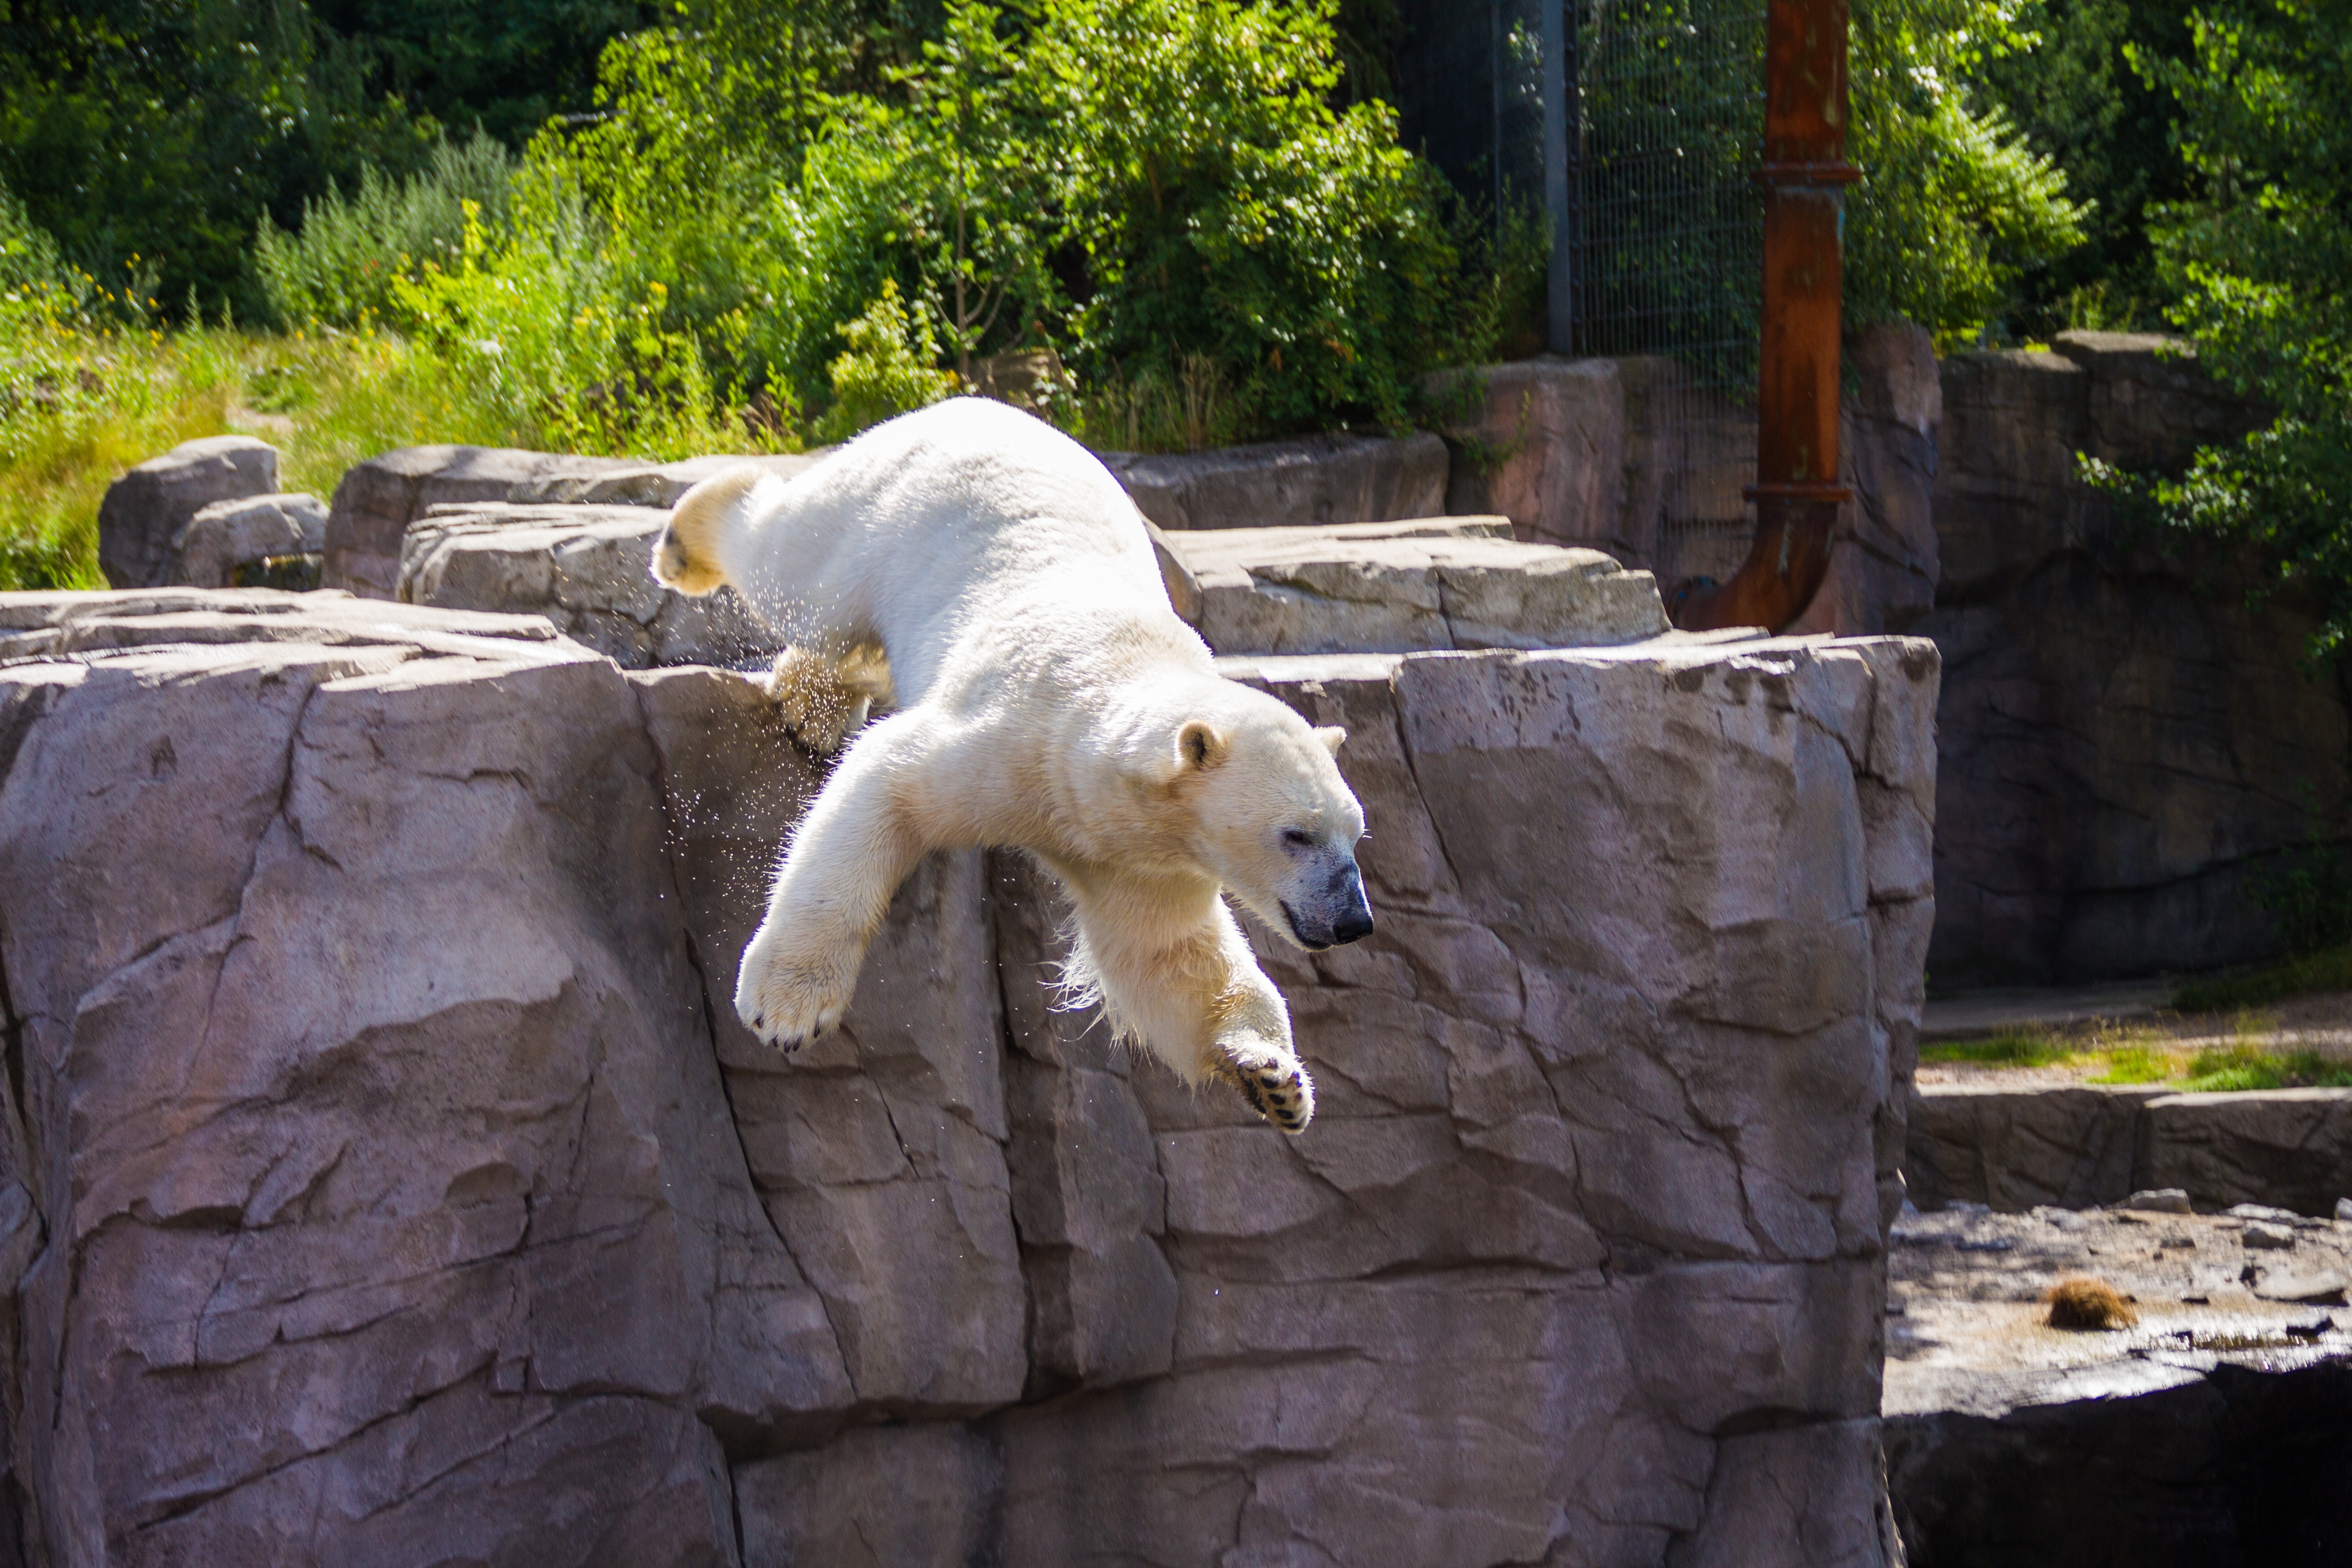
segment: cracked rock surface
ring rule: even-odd
[[[820,780],[749,681],[707,668],[627,671],[539,620],[314,595],[0,595],[0,1334],[6,1445],[0,1563],[1870,1563],[1887,1561],[1877,1456],[1881,1292],[1931,911],[1934,650],[1897,639],[1236,661],[1233,670],[1351,737],[1341,762],[1372,823],[1361,858],[1381,929],[1358,946],[1307,956],[1255,932],[1319,1078],[1318,1120],[1292,1141],[1214,1089],[1194,1094],[1050,1002],[1058,921],[1050,889],[1015,855],[935,856],[901,889],[842,1032],[787,1067],[741,1031],[728,999],[779,842]]]

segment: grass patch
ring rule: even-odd
[[[773,446],[773,433],[753,433],[734,419],[693,414],[628,425],[565,419],[552,429],[561,410],[497,397],[435,347],[381,331],[273,335],[217,327],[172,331],[26,320],[0,320],[0,589],[104,588],[97,557],[97,511],[107,488],[128,468],[189,439],[234,433],[256,435],[281,450],[280,487],[328,498],[350,466],[390,448],[428,443],[535,447],[666,460],[709,452],[752,452]]]
[[[2188,1067],[2181,1088],[2189,1092],[2223,1092],[2309,1087],[2352,1088],[2352,1063],[2326,1058],[2314,1051],[2273,1052],[2239,1045],[2229,1048],[2200,1052]]]
[[[1986,1038],[1930,1043],[1921,1047],[1922,1062],[2023,1068],[2081,1065],[2095,1069],[2084,1081],[2105,1085],[2162,1084],[2189,1092],[2226,1092],[2306,1087],[2352,1088],[2352,1062],[2327,1058],[2314,1050],[2276,1051],[2259,1043],[2275,1029],[2275,1020],[2256,1012],[2241,1011],[2231,1022],[2232,1044],[2192,1053],[2158,1029],[2101,1026],[2075,1035],[2026,1028],[2006,1030]]]
[[[2182,1012],[2223,1011],[2266,1005],[2297,995],[2352,989],[2352,942],[2301,957],[2255,968],[2186,983],[2176,991],[2171,1005]]]
[[[1921,1046],[1922,1060],[1945,1063],[1962,1063],[1991,1067],[2032,1068],[2063,1064],[2078,1055],[2078,1044],[2047,1031],[2010,1028],[1983,1038],[1935,1042]]]
[[[2159,1083],[2170,1079],[2181,1070],[2180,1054],[2153,1042],[2121,1045],[2105,1054],[2105,1068],[2087,1081],[2099,1084],[2120,1085]]]

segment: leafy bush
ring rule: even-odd
[[[875,424],[953,395],[960,388],[957,375],[933,368],[940,353],[927,320],[919,309],[911,320],[900,302],[895,280],[886,280],[883,293],[863,315],[840,329],[848,349],[829,366],[835,401],[816,429],[820,441],[841,441]]]
[[[1498,319],[1487,256],[1458,246],[1435,172],[1396,145],[1393,115],[1376,101],[1334,107],[1340,88],[1330,5],[1280,0],[1048,0],[1021,12],[950,0],[930,35],[864,54],[834,12],[724,4],[702,15],[708,27],[637,37],[608,62],[609,121],[573,140],[569,152],[610,224],[614,263],[625,275],[677,280],[668,321],[712,347],[722,319],[740,354],[716,373],[822,403],[843,330],[894,283],[902,300],[925,313],[961,374],[1008,349],[1051,350],[1077,379],[1057,416],[1165,440],[1179,427],[1261,434],[1361,421],[1406,424],[1422,372],[1486,352]],[[1219,420],[1142,418],[1185,388],[1216,387]],[[760,84],[733,62],[752,53],[769,61]]]
[[[350,198],[332,187],[317,201],[304,203],[299,230],[289,235],[263,216],[256,238],[254,258],[268,304],[278,319],[288,323],[353,326],[391,313],[396,279],[415,279],[428,262],[449,266],[460,257],[469,204],[486,227],[503,230],[517,160],[499,143],[478,132],[468,142],[436,142],[425,169],[404,178],[390,178],[365,165]]]
[[[2170,314],[2192,339],[2201,366],[2232,388],[2280,409],[2276,422],[2233,446],[2207,447],[2179,479],[2121,475],[2094,464],[2094,476],[2116,489],[2146,495],[2172,524],[2194,535],[2260,544],[2275,564],[2280,584],[2305,593],[2323,616],[2314,652],[2332,659],[2352,642],[2352,145],[2343,130],[2352,120],[2352,0],[2224,0],[2194,17],[2192,58],[2150,64],[2151,73],[2179,100],[2183,153],[2202,187],[2199,198],[2159,209],[2154,237],[2162,277],[2180,300]]]
[[[2079,243],[2085,212],[2066,195],[2066,179],[2052,159],[2032,150],[2001,109],[1987,102],[1975,79],[1987,62],[2027,49],[2034,40],[2018,26],[2017,0],[1865,0],[1853,8],[1851,56],[1852,156],[1866,175],[1849,194],[1846,235],[1846,319],[1855,324],[1901,316],[1930,327],[1945,346],[1986,335],[2022,278]]]

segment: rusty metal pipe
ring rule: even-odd
[[[1843,191],[1860,173],[1846,163],[1848,13],[1844,0],[1769,0],[1766,32],[1766,112],[1764,159],[1755,176],[1766,186],[1759,356],[1758,478],[1750,490],[1759,519],[1749,553],[1733,580],[1714,590],[1685,595],[1675,618],[1685,630],[1755,625],[1780,631],[1804,613],[1826,575],[1837,509],[1852,493],[1838,484]]]

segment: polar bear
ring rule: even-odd
[[[1218,676],[1208,646],[1173,613],[1140,515],[1108,471],[1080,446],[1033,416],[990,400],[959,397],[884,423],[789,482],[746,464],[703,481],[679,500],[654,553],[655,577],[691,595],[730,583],[787,640],[768,688],[806,745],[830,752],[863,724],[789,842],[763,922],[744,953],[735,1005],[753,1033],[789,1052],[836,1026],[849,1004],[865,952],[899,882],[930,849],[1002,846],[1027,850],[1065,885],[1076,938],[1064,984],[1192,1084],[1211,1077],[1233,1085],[1273,1125],[1296,1134],[1312,1119],[1313,1085],[1294,1050],[1288,1014],[1223,897],[1229,894],[1301,947],[1315,951],[1365,937],[1373,924],[1354,852],[1365,818],[1333,760],[1345,731],[1313,728],[1278,700]]]

